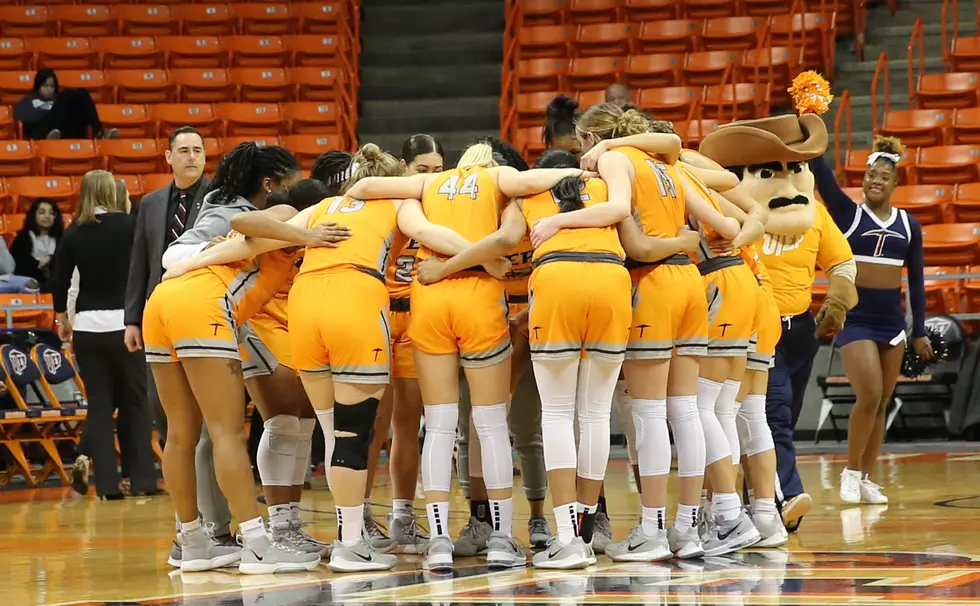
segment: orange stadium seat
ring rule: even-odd
[[[944,223],[924,226],[922,231],[925,262],[926,266],[965,266],[977,264],[980,250],[980,223]]]
[[[296,35],[283,37],[286,47],[292,54],[291,63],[296,66],[323,67],[353,67],[346,64],[342,54],[346,48],[346,44],[344,38],[336,36],[312,35]]]
[[[346,9],[343,2],[303,2],[299,3],[291,3],[291,11],[294,17],[298,18],[300,34],[320,34],[337,35],[343,33],[348,29],[346,25]]]
[[[176,101],[176,85],[170,81],[167,70],[153,69],[149,70],[116,70],[111,73],[111,79],[116,88],[117,101],[121,103],[168,103]]]
[[[896,187],[890,199],[891,206],[905,209],[923,225],[927,225],[945,222],[946,210],[954,198],[954,187],[942,185],[907,185]]]
[[[950,52],[950,60],[953,72],[961,72],[980,71],[980,36],[964,37],[957,37],[953,40]]]
[[[108,81],[104,72],[100,70],[63,70],[58,72],[59,85],[64,88],[83,88],[89,91],[95,103],[107,103],[112,102],[114,95],[113,85]]]
[[[158,38],[158,45],[165,54],[165,61],[168,68],[224,68],[230,65],[230,51],[228,47],[229,38],[219,38],[215,36],[167,36]]]
[[[34,73],[30,71],[0,71],[0,104],[10,105],[14,105],[25,95],[29,93],[33,90]]]
[[[193,126],[205,137],[219,137],[222,133],[222,123],[215,113],[213,106],[207,103],[199,104],[185,104],[159,104],[150,106],[150,115],[155,120],[158,130],[154,136],[168,137],[170,132],[183,125]]]
[[[919,110],[892,111],[885,113],[882,126],[877,130],[876,134],[887,136],[898,137],[905,146],[912,147],[938,146],[944,144],[944,132],[952,123],[953,112],[949,110],[928,110]]]
[[[638,22],[674,19],[679,18],[682,4],[681,0],[626,0],[623,11],[625,20],[631,22]]]
[[[957,72],[959,73],[926,74],[919,77],[915,93],[916,106],[920,109],[956,109],[980,106],[980,73],[974,72]]]
[[[334,102],[343,103],[348,106],[354,107],[346,89],[346,77],[344,71],[336,68],[314,67],[296,67],[288,69],[288,73],[291,81],[296,87],[296,97],[298,101],[317,102]]]
[[[227,137],[220,140],[221,154],[227,154],[238,145],[244,142],[253,142],[260,147],[269,146],[276,146],[280,145],[279,137],[273,136],[258,135],[260,136],[231,137]]]
[[[744,14],[752,16],[760,16],[767,17],[771,15],[784,14],[789,14],[796,3],[791,0],[741,0]]]
[[[729,71],[736,69],[742,57],[740,52],[729,50],[709,51],[688,53],[681,68],[681,72],[683,83],[689,86],[700,86],[721,84]]]
[[[951,215],[954,222],[964,223],[965,222],[980,222],[980,183],[969,183],[955,186],[955,194],[954,199],[949,206]]]
[[[684,16],[688,18],[695,18],[700,19],[724,17],[733,17],[736,13],[737,8],[735,0],[685,0],[684,5]]]
[[[218,115],[226,122],[225,130],[226,134],[231,137],[261,136],[287,134],[287,121],[278,105],[274,103],[219,103],[216,107]]]
[[[236,87],[231,81],[228,71],[224,69],[196,68],[169,70],[171,80],[178,88],[180,103],[213,103],[234,99],[237,92]]]
[[[619,0],[570,0],[569,6],[567,10],[568,17],[571,23],[576,24],[603,24],[617,21],[620,2]]]
[[[523,13],[523,24],[526,26],[549,25],[557,25],[562,23],[567,0],[522,0],[520,7]]]
[[[237,23],[229,5],[225,4],[181,4],[174,6],[173,15],[180,23],[180,30],[183,35],[206,35],[219,36],[234,35]]]
[[[112,176],[116,179],[124,182],[132,202],[135,202],[141,198],[144,193],[139,175],[129,175],[117,174]]]
[[[539,58],[520,61],[517,68],[518,90],[525,92],[533,92],[559,90],[563,87],[564,82],[563,78],[567,74],[570,60],[561,58]]]
[[[605,101],[605,94],[604,90],[592,90],[590,91],[581,91],[575,95],[576,102],[578,103],[581,108],[585,109],[591,106]]]
[[[701,36],[701,45],[704,50],[748,50],[757,48],[760,44],[760,35],[765,23],[757,17],[732,17],[709,19],[705,21]]]
[[[4,179],[0,178],[0,212],[2,212],[6,209],[12,208],[12,196],[8,193],[6,183]],[[8,248],[12,239],[12,235],[8,237],[8,233],[3,224],[2,216],[0,216],[0,237],[3,237]]]
[[[13,111],[11,107],[6,105],[0,105],[0,139],[13,140],[18,138],[19,123],[14,120],[13,115]]]
[[[280,138],[280,143],[294,154],[303,169],[307,170],[311,169],[314,162],[321,154],[333,149],[340,149],[345,146],[338,135],[332,135],[314,134],[312,135],[288,135]]]
[[[845,187],[841,188],[842,192],[850,198],[854,202],[857,204],[864,204],[863,187]]]
[[[701,21],[691,20],[669,20],[642,23],[635,42],[634,52],[643,54],[664,53],[681,53],[692,52],[697,48],[700,32],[703,26]]]
[[[173,183],[174,179],[173,175],[169,173],[159,173],[155,174],[144,174],[139,176],[143,193],[149,193],[165,187],[169,187]]]
[[[240,99],[242,102],[273,103],[286,102],[295,100],[295,89],[285,69],[263,67],[259,68],[240,68],[231,70],[232,81],[239,86]]]
[[[6,70],[17,71],[29,69],[34,58],[32,51],[28,49],[22,38],[0,38],[0,70]]]
[[[59,21],[59,31],[61,36],[84,37],[103,37],[117,35],[118,22],[112,19],[110,6],[102,5],[73,5],[69,4],[53,10],[52,15]]]
[[[35,154],[41,158],[44,174],[49,175],[82,175],[91,170],[102,168],[102,158],[98,153],[92,140],[85,139],[83,140],[44,140],[35,142]]]
[[[240,3],[232,5],[232,12],[239,21],[239,30],[242,34],[266,36],[271,35],[285,35],[291,33],[294,24],[289,3]]]
[[[220,140],[216,137],[205,137],[204,142],[205,158],[206,156],[205,172],[213,175],[222,156]],[[165,139],[162,145],[166,145],[168,141]],[[169,132],[165,133],[161,133],[169,136]]]
[[[9,37],[51,37],[57,35],[57,21],[51,14],[52,9],[44,6],[9,6],[0,6],[0,36]]]
[[[680,121],[689,120],[701,98],[703,91],[702,87],[693,87],[678,86],[655,89],[645,89],[640,91],[638,103],[641,109],[654,115],[659,119],[673,121]]]
[[[50,175],[41,177],[36,176],[12,178],[6,179],[8,192],[14,200],[15,208],[20,212],[25,212],[34,199],[45,198],[56,201],[63,211],[73,206],[72,202],[77,192],[71,178],[67,176],[60,176]]]
[[[112,14],[119,22],[119,35],[140,36],[158,36],[175,35],[179,33],[179,22],[172,14],[171,8],[164,4],[136,4],[128,5],[124,4],[112,7]]]
[[[786,105],[791,103],[791,98],[787,90],[791,84],[793,78],[798,73],[803,62],[803,48],[792,49],[788,47],[770,47],[746,51],[737,67],[738,80],[745,82],[749,81],[761,83],[768,82],[772,83],[772,102],[774,106]]]
[[[518,35],[519,52],[522,59],[543,58],[559,58],[569,56],[569,47],[574,38],[577,31],[575,27],[564,25],[546,26],[524,27],[519,30]]]
[[[810,12],[809,13],[777,14],[770,17],[769,25],[770,31],[770,42],[772,46],[780,46],[804,49],[803,69],[828,69],[834,67],[825,65],[825,61],[832,52],[834,42],[830,32],[834,28],[835,22],[833,16]]]
[[[544,130],[542,126],[518,129],[514,144],[522,153],[526,157],[532,158],[536,159],[546,148],[544,140]]]
[[[701,108],[702,115],[707,118],[720,120],[751,119],[760,118],[769,114],[770,102],[769,90],[772,86],[765,83],[758,85],[747,83],[739,83],[734,85],[729,84],[705,87]]]
[[[859,186],[863,183],[864,176],[867,171],[867,160],[871,153],[871,150],[850,150],[847,154],[843,168],[845,186]],[[899,164],[899,184],[909,184],[909,172],[911,168],[915,163],[915,153],[907,150]]]
[[[153,137],[156,132],[156,124],[153,117],[149,115],[146,107],[141,104],[103,104],[97,106],[100,119],[106,129],[113,128],[118,129],[121,137],[130,138]]]
[[[544,122],[547,107],[550,102],[558,93],[554,92],[532,92],[517,95],[516,105],[517,111],[517,119],[519,127],[532,127],[539,126]]]
[[[920,184],[956,184],[980,181],[980,145],[952,145],[920,148],[914,170],[916,182]]]
[[[717,120],[701,119],[696,119],[688,122],[675,122],[673,123],[676,134],[680,136],[685,145],[689,147],[697,148],[706,135],[715,130],[721,122]]]
[[[633,88],[652,88],[678,85],[680,80],[679,74],[685,60],[684,55],[678,54],[665,54],[633,55],[629,57],[623,75],[626,84]]]
[[[71,69],[99,69],[99,54],[91,45],[88,38],[30,38],[26,40],[28,48],[36,55],[36,67],[40,69],[47,68],[56,70]]]
[[[579,91],[604,89],[618,80],[618,75],[626,68],[626,59],[622,57],[589,57],[573,59],[570,63],[568,72],[565,78],[566,86],[573,90]]]
[[[32,141],[17,140],[19,141],[0,141],[0,176],[6,177],[15,176],[26,176],[35,174],[38,168],[35,156],[34,147]]]
[[[290,54],[281,37],[277,36],[233,36],[227,42],[232,54],[232,67],[280,67],[286,64]]]
[[[125,36],[127,37],[100,37],[92,40],[93,47],[101,54],[101,65],[103,69],[158,69],[162,67],[164,55],[162,49],[159,49],[155,38],[147,36],[139,37]]]
[[[572,48],[573,56],[580,57],[615,56],[624,56],[630,54],[631,44],[637,33],[637,29],[635,25],[627,23],[595,23],[597,24],[583,25],[579,26]]]
[[[980,144],[980,107],[955,109],[952,122],[949,132],[951,144]]]
[[[136,174],[160,172],[163,168],[163,152],[155,139],[107,139],[98,141],[97,146],[101,154],[106,157],[107,165],[106,169],[115,173]]]
[[[293,134],[318,134],[316,135],[343,133],[341,126],[345,121],[342,108],[339,104],[329,103],[284,103],[282,107],[283,117],[289,122],[289,132]]]

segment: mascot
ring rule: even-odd
[[[704,138],[699,153],[740,177],[736,190],[770,209],[764,237],[755,247],[770,278],[772,299],[781,319],[781,335],[775,340],[774,356],[770,364],[765,409],[775,448],[783,518],[788,530],[795,530],[812,505],[797,471],[793,437],[820,338],[830,338],[842,329],[847,311],[858,302],[854,282],[856,267],[847,241],[822,204],[815,199],[815,182],[807,161],[826,153],[828,136],[825,122],[814,112],[829,106],[829,88],[821,77],[811,72],[798,76],[790,90],[802,115],[785,115],[723,124]],[[818,267],[826,273],[830,284],[827,295],[815,317],[810,310],[815,271]],[[759,351],[763,350],[763,336],[759,334]]]

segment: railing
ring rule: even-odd
[[[839,182],[843,184],[844,173],[843,168],[846,161],[847,154],[851,151],[852,141],[852,117],[851,96],[849,91],[845,90],[839,99],[838,104],[837,113],[834,120],[833,130],[834,136],[834,153],[835,173]],[[846,116],[846,130],[841,130],[842,120]],[[842,157],[840,148],[842,142],[844,142],[844,153]]]
[[[958,0],[944,0],[941,9],[942,37],[943,55],[944,62],[943,63],[944,71],[948,72],[951,71],[951,54],[952,46],[958,34],[959,20]],[[952,32],[948,28],[949,14],[952,9]],[[980,25],[980,12],[978,12],[978,25]]]
[[[503,58],[501,74],[501,95],[499,107],[501,137],[505,140],[514,140],[516,135],[518,82],[518,66],[520,59],[520,50],[518,36],[518,30],[523,21],[523,14],[519,0],[505,0],[506,14],[505,30],[503,36]]]
[[[732,90],[731,107],[732,112],[730,120],[734,121],[738,119],[737,79],[732,65],[730,63],[726,68],[721,81],[718,86],[719,95],[717,103],[717,115],[720,122],[724,123],[725,119],[723,111],[725,104],[723,96],[723,91],[725,86],[730,84]],[[692,108],[691,112],[688,117],[689,122],[696,118],[700,120],[701,116],[700,108],[704,97],[704,93],[702,93],[702,100],[696,103]],[[707,91],[708,87],[704,87],[704,91]]]
[[[32,303],[26,304],[4,305],[0,306],[0,313],[3,313],[5,317],[5,330],[10,331],[15,328],[14,321],[14,314],[18,312],[31,311],[53,311],[53,305],[50,303]]]
[[[914,107],[916,94],[917,84],[924,73],[924,24],[921,17],[915,20],[907,49],[907,82],[910,109]],[[916,73],[915,64],[915,51],[918,50],[918,68]]]
[[[864,61],[864,52],[867,12],[866,0],[854,0],[853,5],[854,9],[853,18],[855,37],[855,52],[859,61]]]
[[[873,132],[877,131],[879,126],[878,119],[878,104],[877,95],[879,80],[883,75],[884,89],[884,114],[887,114],[890,109],[890,79],[888,67],[888,60],[887,53],[883,52],[879,55],[873,75],[871,85],[871,104],[873,128]]]

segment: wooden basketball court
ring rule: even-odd
[[[537,603],[785,605],[848,604],[853,605],[906,604],[927,605],[980,604],[980,545],[980,453],[915,453],[884,456],[877,477],[892,500],[888,506],[843,506],[837,495],[837,480],[844,461],[835,455],[801,457],[801,473],[816,506],[786,550],[750,550],[731,557],[656,565],[616,564],[601,556],[596,567],[571,573],[525,569],[489,575],[478,560],[462,560],[453,579],[422,574],[419,556],[403,556],[396,572],[338,576],[321,566],[314,574],[243,576],[233,572],[179,573],[167,566],[166,559],[173,536],[173,514],[167,496],[105,503],[71,494],[70,489],[50,488],[0,492],[0,583],[3,606],[88,604],[150,604],[199,606],[361,604],[514,604]],[[617,539],[625,538],[639,511],[638,497],[630,485],[625,460],[610,463],[607,497]],[[307,492],[303,504],[311,533],[323,539],[333,537],[333,504],[325,487]],[[465,522],[469,510],[458,491],[453,506],[454,535]],[[526,542],[527,504],[516,494],[517,536]],[[385,514],[391,497],[386,486],[375,491],[375,514]]]

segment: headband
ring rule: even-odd
[[[356,162],[351,162],[347,167],[347,168],[342,171],[328,176],[325,184],[330,185],[338,184],[349,180],[358,169],[360,165]]]
[[[886,152],[878,151],[870,154],[867,161],[867,165],[870,166],[880,159],[886,159],[894,164],[898,165],[901,160],[901,155]]]

